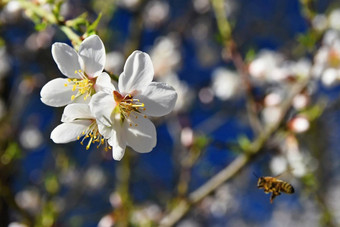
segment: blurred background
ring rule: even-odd
[[[0,226],[20,227],[25,226],[155,226],[193,192],[239,157],[250,157],[226,182],[222,182],[209,193],[195,202],[173,225],[182,227],[221,226],[340,226],[340,85],[340,2],[333,0],[84,0],[1,0],[0,6]],[[49,135],[60,122],[63,109],[46,106],[40,100],[40,89],[51,79],[63,76],[52,59],[51,46],[54,42],[64,42],[72,46],[72,39],[65,30],[65,26],[79,36],[96,32],[102,38],[107,54],[106,71],[116,76],[121,73],[127,56],[136,48],[151,55],[155,70],[154,80],[166,82],[176,88],[178,99],[174,111],[166,117],[151,119],[157,127],[157,145],[151,153],[140,154],[128,148],[121,162],[113,161],[111,153],[93,146],[88,151],[78,141],[66,144],[54,144]],[[267,194],[257,188],[257,179],[253,173],[259,176],[277,176],[293,185],[296,193],[279,195],[271,205]],[[258,148],[253,147],[259,136],[263,140]],[[247,154],[255,149],[255,155]],[[54,22],[49,17],[58,18]],[[270,134],[262,134],[270,129]]]

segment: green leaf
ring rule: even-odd
[[[39,23],[35,25],[35,29],[38,31],[42,31],[45,30],[48,25],[46,22],[41,22],[43,23]]]
[[[243,135],[241,135],[237,140],[239,144],[239,145],[243,151],[247,151],[251,145],[251,141],[249,140],[247,136]]]
[[[18,159],[22,157],[22,153],[20,148],[19,147],[17,143],[13,142],[11,142],[8,146],[4,153],[1,157],[1,163],[5,165],[9,164],[12,161]]]
[[[202,149],[203,149],[209,144],[210,140],[207,136],[202,135],[200,136],[195,137],[194,143],[193,146],[201,150]]]
[[[251,48],[247,51],[245,58],[245,62],[249,63],[249,62],[253,61],[256,55],[256,53],[255,49]]]
[[[102,15],[102,13],[100,13],[95,21],[87,27],[87,31],[86,32],[88,36],[95,34],[96,34],[96,30],[99,23],[101,19]]]
[[[319,105],[316,105],[312,106],[301,112],[299,113],[305,116],[311,121],[312,121],[318,118],[323,112],[323,108]]]
[[[304,46],[309,50],[312,50],[315,46],[316,43],[318,39],[317,35],[312,31],[310,31],[305,34],[299,34],[297,38],[298,42]]]
[[[60,188],[56,175],[52,174],[48,174],[45,179],[45,187],[48,193],[49,192],[50,194],[54,194],[58,192],[59,190],[59,186]]]
[[[88,23],[87,18],[88,14],[89,13],[85,12],[83,13],[77,17],[71,20],[67,20],[66,23],[66,25],[75,29],[76,30],[80,30],[80,26],[88,26]]]

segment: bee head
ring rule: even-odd
[[[258,188],[262,188],[263,187],[265,182],[264,177],[259,177],[258,179],[257,186]]]

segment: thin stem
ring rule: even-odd
[[[218,29],[222,38],[222,40],[228,42],[231,38],[231,27],[229,22],[226,17],[225,4],[224,0],[211,0],[212,5],[215,13]]]

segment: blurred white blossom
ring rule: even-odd
[[[208,104],[212,102],[214,97],[214,93],[212,89],[209,87],[204,87],[200,89],[198,95],[200,101],[205,104]]]
[[[261,115],[264,122],[264,123],[269,125],[277,123],[280,118],[281,118],[282,113],[282,109],[278,106],[268,106],[270,107],[266,107],[262,110]]]
[[[241,82],[239,77],[237,73],[233,71],[222,68],[216,68],[212,74],[212,89],[215,95],[215,96],[224,101],[232,98],[240,92],[242,91],[241,86]]]
[[[323,31],[327,29],[328,25],[328,20],[326,16],[327,15],[321,14],[319,14],[315,16],[314,17],[312,20],[312,24],[313,28],[314,28],[319,31]]]
[[[178,96],[174,109],[175,112],[178,112],[187,111],[190,107],[195,95],[194,92],[186,82],[179,79],[177,74],[173,73],[168,74],[158,78],[158,81],[166,83],[172,86],[176,91]]]
[[[193,128],[187,127],[186,127],[181,130],[181,141],[182,145],[188,147],[192,145],[194,140],[194,133],[192,129]]]
[[[141,1],[142,0],[118,0],[117,3],[120,7],[126,8],[130,10],[134,10],[140,5]]]
[[[278,106],[283,100],[283,96],[282,92],[276,91],[274,91],[270,93],[265,96],[264,100],[264,104],[266,107],[273,106]]]
[[[49,27],[42,31],[36,32],[30,35],[27,39],[25,43],[26,48],[32,51],[35,51],[42,48],[46,48],[50,46],[51,44],[52,39],[55,33],[55,29],[51,27]]]
[[[331,86],[335,84],[339,80],[340,74],[340,69],[328,68],[323,72],[321,79],[322,83],[326,86]]]
[[[309,121],[306,117],[302,116],[297,116],[290,120],[290,122],[288,124],[290,129],[294,132],[297,133],[302,133],[308,130],[310,126],[310,122]]]
[[[143,206],[133,211],[132,216],[132,222],[136,224],[138,226],[148,226],[150,223],[159,221],[161,217],[161,209],[157,204],[151,203],[149,204],[143,205]]]
[[[163,24],[164,22],[168,17],[169,11],[170,9],[168,1],[152,0],[147,3],[145,7],[145,11],[143,15],[144,16],[144,20],[146,27],[152,28],[157,27]]]
[[[270,162],[270,166],[271,172],[272,172],[274,176],[276,176],[285,172],[288,166],[287,160],[284,156],[280,155],[277,155],[272,158]]]
[[[22,223],[16,222],[12,222],[10,223],[9,223],[8,227],[27,227],[27,225]]]
[[[291,70],[291,76],[296,77],[300,77],[305,78],[310,76],[312,65],[311,61],[305,58],[302,58],[297,61],[295,61],[288,65],[288,66]]]
[[[102,169],[101,168],[97,166],[93,166],[86,171],[84,179],[84,183],[88,189],[94,190],[102,188],[106,182],[106,176]]]
[[[340,30],[340,9],[338,8],[333,10],[332,10],[330,14],[329,15],[329,25],[331,29],[335,29]]]
[[[121,195],[118,192],[114,191],[116,192],[112,192],[110,195],[109,199],[110,203],[113,208],[118,208],[122,206],[123,202]]]
[[[77,184],[76,183],[80,177],[80,173],[79,172],[76,168],[71,167],[64,171],[60,174],[60,182],[63,184],[67,185],[69,187],[73,187]]]
[[[203,225],[198,222],[199,221],[194,219],[194,218],[187,218],[183,220],[178,223],[177,227],[203,227]]]
[[[329,204],[329,208],[332,209],[334,217],[337,221],[339,224],[340,222],[340,189],[339,191],[340,185],[340,180],[338,177],[332,180],[332,184],[330,184],[326,194],[325,195],[327,200],[327,204]]]
[[[195,11],[202,14],[208,12],[211,8],[210,1],[208,0],[193,0],[193,4]]]
[[[300,110],[306,108],[309,103],[310,99],[309,101],[309,96],[305,94],[300,94],[296,95],[293,99],[293,103],[292,104],[295,109]]]
[[[252,77],[257,80],[272,81],[279,81],[284,79],[287,77],[287,73],[284,68],[281,67],[282,64],[284,60],[283,56],[279,53],[274,51],[268,50],[262,50],[257,56],[249,65],[249,72]]]
[[[17,193],[15,196],[15,199],[17,203],[21,208],[26,209],[33,213],[35,213],[39,212],[41,204],[41,199],[38,190],[37,190],[33,188],[29,189],[26,189]]]
[[[283,148],[285,152],[288,162],[289,165],[291,169],[292,174],[297,177],[301,177],[305,175],[307,173],[307,169],[306,162],[307,160],[302,153],[299,147],[298,141],[297,140],[295,136],[291,135],[286,138],[285,139]]]
[[[323,40],[322,45],[317,52],[314,59],[314,65],[312,69],[313,76],[321,79],[322,83],[326,86],[331,86],[338,82],[340,78],[340,31],[330,30],[325,33]]]
[[[0,21],[6,23],[14,22],[19,19],[22,14],[21,5],[20,7],[20,2],[15,0],[11,0],[6,4],[0,12]]]
[[[101,218],[98,224],[98,227],[113,227],[115,223],[114,217],[111,215],[105,215],[105,216]]]
[[[27,125],[22,131],[19,138],[20,140],[21,145],[26,149],[28,149],[33,150],[37,148],[42,144],[43,140],[43,136],[41,131],[36,126],[32,125]]]
[[[155,75],[155,77],[160,77],[168,74],[173,72],[177,70],[181,61],[181,55],[179,49],[179,45],[177,36],[174,34],[170,34],[170,35],[163,37],[158,38],[155,43],[154,47],[150,50],[150,56],[153,63]]]

